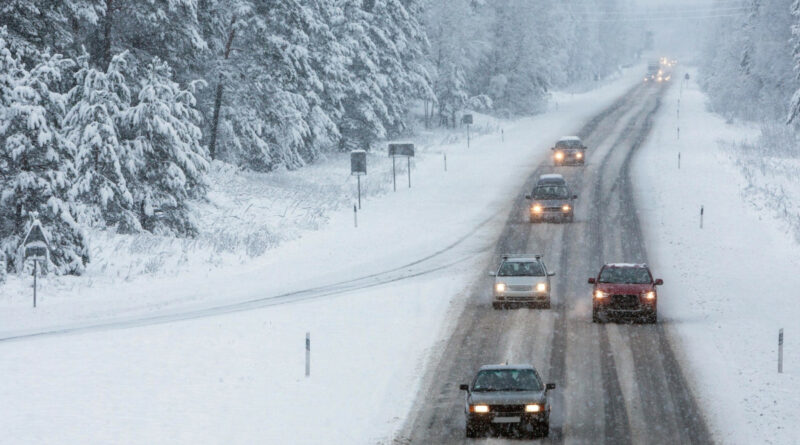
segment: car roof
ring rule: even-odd
[[[491,365],[484,365],[479,368],[479,371],[488,370],[504,370],[523,369],[527,369],[536,370],[533,366],[529,364],[493,364]]]
[[[629,268],[648,268],[647,264],[643,263],[609,263],[604,266],[604,267],[608,267]]]
[[[541,260],[541,255],[535,254],[520,254],[510,255],[502,255],[501,259],[505,262],[536,262]]]
[[[559,141],[580,141],[580,138],[577,136],[564,136],[560,138]]]
[[[551,180],[553,179],[564,180],[564,177],[560,174],[554,173],[550,173],[552,174],[544,174],[540,175],[539,180]]]

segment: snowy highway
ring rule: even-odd
[[[555,271],[552,310],[525,309],[493,310],[490,303],[491,278],[487,276],[478,277],[470,289],[467,303],[443,351],[428,365],[425,378],[402,433],[395,439],[395,443],[463,443],[464,439],[464,393],[458,390],[459,383],[467,383],[481,365],[492,363],[533,363],[546,382],[555,382],[550,436],[545,442],[626,444],[631,443],[690,443],[705,444],[713,442],[663,325],[595,324],[591,322],[590,286],[585,283],[607,261],[647,262],[647,250],[642,238],[628,169],[636,150],[646,139],[666,86],[639,85],[587,124],[578,134],[589,148],[586,167],[552,167],[549,159],[539,166],[514,198],[515,204],[491,258],[486,259],[487,272],[501,253],[542,253],[550,269]],[[571,224],[529,224],[527,216],[527,202],[524,197],[539,174],[561,172],[579,196],[576,206],[576,221]]]

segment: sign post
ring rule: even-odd
[[[470,125],[473,124],[473,115],[471,114],[464,114],[461,120],[463,124],[466,124],[467,128],[467,148],[471,147],[470,146]]]
[[[783,339],[784,337],[783,328],[779,328],[778,347],[778,372],[781,373],[783,372]]]
[[[414,157],[415,149],[414,144],[410,143],[405,143],[401,144],[389,144],[388,149],[388,155],[392,158],[393,172],[393,188],[396,192],[396,181],[395,158],[399,156],[404,156],[407,158],[408,166],[408,186],[411,187],[411,171],[410,158]]]
[[[35,308],[37,304],[37,286],[38,264],[41,261],[47,261],[49,257],[49,242],[38,219],[34,219],[32,224],[28,231],[22,244],[24,249],[24,257],[25,261],[29,260],[33,260],[33,276],[34,280],[33,291],[33,307]]]
[[[362,150],[352,150],[351,153],[351,176],[354,175],[357,177],[358,203],[358,208],[361,209],[361,198],[360,175],[366,175],[367,171],[366,151]]]

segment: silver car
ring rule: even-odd
[[[480,368],[471,384],[461,384],[460,389],[466,391],[465,413],[466,417],[466,437],[471,438],[480,436],[490,432],[514,433],[530,437],[548,437],[551,406],[548,400],[548,392],[557,386],[553,383],[544,384],[535,368],[530,365],[485,365]]]
[[[501,309],[508,306],[526,305],[530,307],[538,306],[546,309],[550,308],[550,294],[551,288],[550,277],[555,275],[555,272],[548,272],[541,255],[525,254],[518,255],[504,255],[497,270],[489,273],[496,278],[493,287],[493,299],[492,304],[495,309]]]

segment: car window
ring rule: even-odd
[[[567,199],[569,196],[569,191],[566,186],[552,185],[545,185],[541,186],[537,186],[534,190],[533,194],[535,199]]]
[[[545,274],[544,268],[541,263],[537,262],[506,261],[502,263],[498,272],[498,276],[544,276]]]
[[[606,267],[601,272],[598,282],[603,283],[637,284],[647,284],[652,283],[652,277],[647,269],[639,267]]]
[[[473,391],[481,392],[496,391],[541,391],[543,388],[541,381],[535,371],[531,369],[499,369],[495,370],[481,370],[476,377],[473,387]]]

